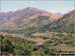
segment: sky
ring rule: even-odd
[[[11,1],[1,1],[1,12],[4,12],[15,11],[22,8],[32,7],[37,8],[48,11],[49,12],[55,13],[59,12],[62,13],[66,13],[70,11],[74,10],[74,1],[73,0],[67,1],[63,1],[65,0],[61,1],[58,0],[54,1],[50,0],[44,1],[39,1],[41,0],[37,1],[32,0],[30,1],[25,1],[27,0],[23,1],[24,0],[18,1],[20,0],[16,1],[17,0],[13,1],[15,0]]]

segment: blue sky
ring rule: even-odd
[[[73,0],[71,1],[51,1],[47,0],[49,1],[1,1],[1,12],[5,12],[18,10],[18,9],[22,8],[31,7],[37,8],[48,11],[54,13],[58,12],[65,13],[69,11],[74,10],[74,1]]]

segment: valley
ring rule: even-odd
[[[7,52],[5,53],[9,53],[15,55],[57,55],[55,54],[59,55],[61,51],[62,52],[69,52],[67,51],[74,52],[75,50],[75,40],[74,40],[75,35],[74,24],[75,26],[74,20],[75,16],[74,15],[75,10],[69,12],[69,13],[62,15],[63,14],[58,15],[60,14],[54,14],[47,11],[36,8],[30,7],[28,7],[22,10],[17,10],[13,12],[12,11],[10,12],[4,13],[0,13],[0,39],[2,44],[0,44],[2,53]]]

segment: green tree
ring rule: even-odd
[[[0,38],[2,38],[1,45],[1,51],[8,52],[12,53],[13,51],[14,46],[12,44],[8,39],[3,36]]]
[[[34,52],[32,52],[32,55],[41,55],[39,56],[44,55],[46,55],[43,49],[40,49]]]
[[[38,49],[38,47],[34,46],[30,49],[33,51],[37,51]]]
[[[30,55],[31,53],[32,52],[22,46],[18,45],[16,47],[15,45],[14,51],[14,55]]]

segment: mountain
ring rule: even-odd
[[[63,14],[59,12],[55,13],[58,15],[62,15]]]
[[[27,7],[27,8],[20,9],[16,11],[12,11],[5,13],[4,12],[0,13],[0,29],[1,31],[14,32],[19,32],[20,33],[21,32],[27,34],[25,33],[40,31],[44,32],[45,31],[61,32],[74,33],[74,23],[75,25],[74,20],[75,16],[74,15],[75,10],[72,11],[64,15],[57,15],[61,13],[55,14],[51,13],[43,10],[31,7]]]
[[[20,30],[28,28],[32,28],[32,27],[36,28],[40,28],[45,25],[54,21],[55,21],[61,17],[62,17],[62,16],[55,14],[53,14],[49,12],[39,9],[31,7],[27,7],[27,8],[16,10],[18,11],[12,11],[5,13],[4,12],[0,13],[0,30]]]
[[[75,11],[74,9],[73,11],[72,11],[67,14],[66,14],[62,17],[56,21],[51,23],[52,24],[48,24],[46,25],[41,29],[43,29],[55,32],[60,32],[73,33],[75,32],[74,30],[75,20],[75,13],[74,15]]]

